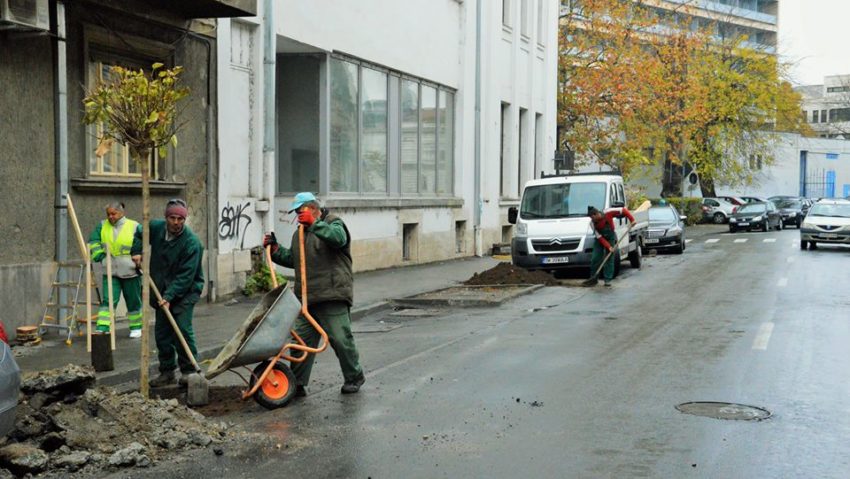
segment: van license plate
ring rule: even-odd
[[[548,257],[543,259],[542,263],[545,264],[553,264],[568,263],[569,261],[569,257],[565,256],[561,256],[563,257]]]

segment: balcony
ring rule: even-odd
[[[163,9],[181,14],[184,18],[210,18],[243,17],[255,16],[257,13],[257,0],[181,0],[177,1],[169,0],[147,0],[148,3]]]
[[[746,19],[753,21],[765,23],[773,25],[777,25],[777,16],[770,14],[746,8],[742,8],[722,3],[717,1],[707,0],[667,0],[668,2],[687,5],[702,9],[710,12],[725,15],[730,15]]]

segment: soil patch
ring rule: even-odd
[[[209,404],[202,406],[195,406],[191,409],[207,417],[219,417],[246,410],[257,408],[256,402],[252,399],[242,401],[241,396],[246,387],[243,386],[209,387]],[[186,391],[173,386],[168,388],[163,388],[151,393],[159,398],[164,400],[175,399],[183,405],[186,401]]]
[[[539,284],[549,286],[554,286],[559,285],[558,280],[548,273],[543,271],[529,271],[519,267],[514,266],[507,262],[503,262],[490,269],[474,275],[463,283],[467,285],[506,285]]]
[[[62,368],[26,375],[22,380],[22,396],[16,412],[15,428],[8,437],[0,439],[0,477],[14,476],[59,477],[102,475],[122,469],[147,467],[191,449],[221,448],[237,442],[245,442],[247,434],[228,431],[225,423],[208,419],[174,399],[145,399],[137,392],[121,395],[111,388],[93,386],[94,372],[90,366],[68,365]]]

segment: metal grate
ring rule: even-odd
[[[532,245],[535,251],[543,252],[562,251],[571,251],[577,249],[580,243],[580,239],[552,238],[554,239],[544,239],[532,240]]]

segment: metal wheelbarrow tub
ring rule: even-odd
[[[210,365],[206,373],[206,378],[212,378],[232,368],[260,362],[277,355],[283,345],[289,341],[291,327],[300,314],[301,304],[287,283],[272,290],[264,295],[235,335],[223,348]]]

